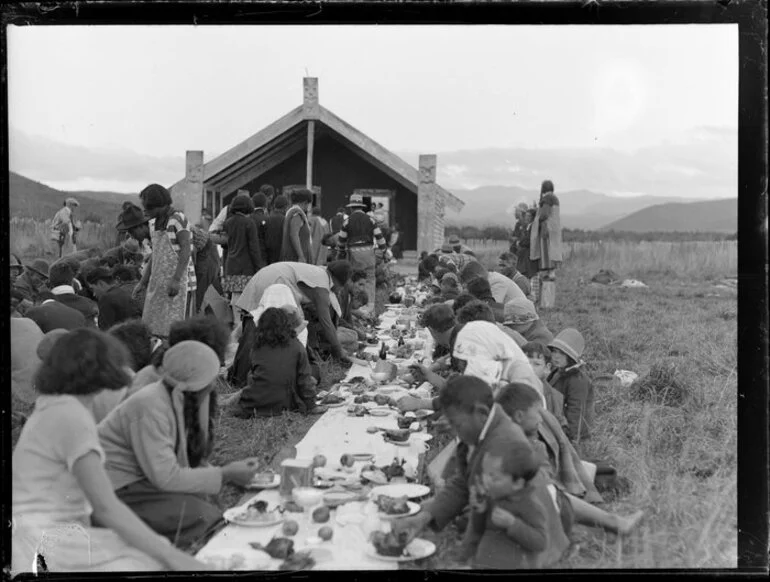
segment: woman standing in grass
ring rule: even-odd
[[[210,466],[207,461],[213,449],[216,405],[215,383],[219,369],[219,357],[211,348],[197,341],[182,341],[169,349],[163,357],[163,379],[139,390],[111,412],[99,426],[99,438],[106,455],[107,472],[118,497],[136,513],[150,528],[181,546],[186,546],[200,538],[221,516],[221,510],[205,497],[220,493],[223,483],[232,482],[244,487],[259,469],[255,461],[234,462],[222,467]]]
[[[196,277],[192,257],[192,241],[187,219],[183,214],[173,208],[170,192],[165,188],[157,184],[150,184],[140,194],[145,213],[149,220],[149,229],[151,234],[152,254],[141,279],[134,291],[135,296],[146,290],[146,297],[143,312],[143,319],[150,327],[156,337],[167,338],[171,323],[191,316],[195,306]]]
[[[531,228],[530,243],[530,260],[539,262],[539,277],[541,281],[540,298],[540,306],[544,308],[553,307],[555,302],[555,271],[560,265],[562,261],[562,234],[560,218],[560,203],[554,192],[554,184],[549,180],[545,180],[541,186],[541,194],[538,211]]]
[[[125,369],[128,355],[116,339],[94,329],[82,329],[67,333],[63,341],[57,341],[43,361],[36,379],[36,387],[40,393],[34,410],[24,426],[13,454],[13,496],[12,573],[37,571],[39,563],[52,572],[192,570],[203,569],[201,563],[176,549],[150,529],[115,496],[103,466],[104,452],[99,442],[96,425],[87,407],[98,391],[123,389],[129,379]],[[93,520],[106,527],[94,527]]]

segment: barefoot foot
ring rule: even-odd
[[[622,536],[630,534],[639,524],[644,516],[644,512],[640,510],[627,517],[617,517],[618,527],[618,534]]]

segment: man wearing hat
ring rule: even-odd
[[[106,330],[117,324],[129,319],[141,317],[142,311],[133,299],[130,291],[118,285],[112,271],[104,267],[100,266],[89,271],[86,276],[86,280],[98,302],[98,327],[102,330]]]
[[[64,201],[63,206],[55,215],[51,225],[50,238],[54,244],[54,254],[59,258],[74,251],[74,243],[75,223],[73,215],[75,208],[79,206],[79,202],[75,198],[69,197]]]
[[[449,237],[448,242],[453,251],[454,252],[460,254],[467,254],[473,256],[475,256],[471,248],[461,243],[461,241],[458,235],[454,234]]]
[[[553,335],[538,315],[534,303],[528,299],[524,298],[515,298],[504,304],[504,318],[503,325],[519,333],[529,342],[539,342],[546,346],[554,339]]]
[[[40,293],[45,290],[45,286],[48,280],[49,265],[44,259],[37,259],[24,266],[24,272],[18,277],[14,283],[14,288],[20,292],[27,299],[33,303],[37,304],[40,299]]]
[[[368,304],[361,310],[369,312],[373,311],[375,306],[376,278],[375,270],[376,264],[375,245],[384,252],[386,261],[393,257],[388,249],[382,232],[375,219],[364,212],[366,206],[361,195],[355,193],[350,196],[350,200],[347,206],[350,210],[350,215],[344,221],[339,234],[338,243],[341,257],[347,257],[354,270],[363,270],[366,274],[366,290],[368,298]]]

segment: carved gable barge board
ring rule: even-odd
[[[290,147],[298,140],[304,142],[305,136],[304,129],[305,123],[300,123],[246,155],[235,163],[228,167],[218,174],[207,178],[207,183],[216,185],[225,184],[236,181],[240,175],[254,165],[277,152],[284,147]]]

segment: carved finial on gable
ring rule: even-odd
[[[318,78],[312,77],[305,77],[303,81],[303,105],[305,117],[314,119],[319,117],[320,111],[318,88]]]

